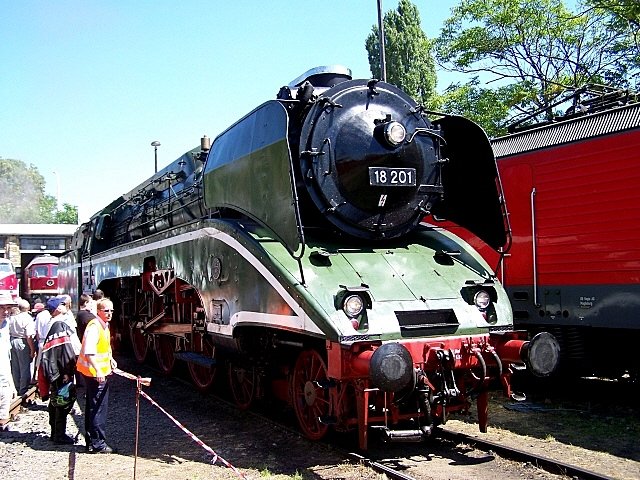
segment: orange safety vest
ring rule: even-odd
[[[110,334],[108,328],[102,328],[101,322],[98,318],[90,320],[85,331],[94,326],[99,329],[99,339],[97,345],[96,352],[93,356],[94,361],[98,366],[102,376],[106,376],[110,374],[112,370],[111,366],[112,352],[110,341]],[[82,349],[77,362],[77,371],[88,377],[98,377],[97,372],[90,362]]]

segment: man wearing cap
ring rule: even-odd
[[[10,419],[10,412],[11,400],[16,394],[11,371],[11,361],[10,363],[11,348],[8,319],[11,313],[11,309],[17,305],[9,294],[0,294],[0,431],[8,431],[8,423]]]
[[[49,329],[51,318],[51,311],[55,310],[62,302],[61,299],[52,298],[47,301],[44,309],[37,314],[35,322],[36,338],[38,346],[38,351],[41,351],[43,344]]]
[[[47,300],[44,310],[37,315],[35,323],[36,337],[38,349],[36,360],[36,371],[34,374],[35,378],[38,378],[38,373],[37,371],[40,366],[43,346],[53,320],[53,312],[59,309],[66,311],[63,302],[64,301],[60,298],[53,297]],[[40,395],[46,395],[47,392],[39,391]]]
[[[77,333],[77,323],[73,313],[71,309],[71,299],[70,295],[62,294],[57,296],[57,298],[62,298],[66,311],[63,316],[63,320],[69,327],[73,333],[72,334],[71,339],[74,350],[76,357],[80,354],[81,343],[79,337]]]
[[[36,357],[36,364],[34,369],[33,376],[36,380],[38,377],[38,368],[40,365],[40,358],[42,355],[42,347],[44,344],[44,340],[49,332],[49,328],[51,325],[51,313],[49,309],[48,301],[47,304],[41,312],[36,315],[36,343],[38,347],[38,353]],[[54,310],[57,308],[60,303],[56,303]]]
[[[45,401],[49,397],[48,413],[51,430],[51,440],[57,444],[72,444],[76,441],[66,434],[66,421],[76,399],[76,389],[74,381],[76,362],[76,355],[72,343],[71,337],[75,334],[67,324],[64,317],[66,308],[61,298],[51,298],[47,303],[47,308],[51,310],[51,320],[49,329],[43,345],[38,378],[38,383],[41,396]]]
[[[29,312],[30,307],[29,302],[21,298],[16,300],[20,311],[17,315],[11,316],[9,320],[9,329],[11,341],[11,365],[14,384],[18,391],[18,395],[22,396],[26,394],[31,380],[31,371],[30,364],[36,353],[35,344],[33,338],[35,335],[35,323]]]

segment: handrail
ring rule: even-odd
[[[295,252],[290,251],[291,256],[295,259],[298,264],[301,279],[301,283],[304,287],[306,285],[303,268],[301,260],[305,252],[306,245],[300,212],[299,199],[297,192],[295,177],[293,169],[293,160],[291,155],[289,155],[289,174],[292,191],[293,201],[293,205],[295,215],[299,241],[302,246],[300,253],[296,256]]]
[[[536,235],[535,212],[535,200],[536,190],[534,186],[530,194],[531,214],[532,236],[532,246],[533,280],[533,299],[535,308],[540,306],[538,299],[537,265],[537,252]]]

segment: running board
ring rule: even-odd
[[[205,356],[195,352],[189,352],[181,351],[179,352],[175,352],[174,356],[177,359],[197,364],[204,367],[213,367],[217,365],[217,363],[215,359]]]

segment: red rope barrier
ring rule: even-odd
[[[139,412],[139,396],[141,395],[168,417],[170,420],[197,444],[207,452],[212,455],[212,459],[211,464],[214,465],[219,458],[221,463],[235,472],[241,479],[247,479],[239,470],[219,455],[194,434],[186,428],[176,419],[164,409],[147,394],[141,389],[141,385],[150,386],[151,378],[142,378],[123,371],[117,368],[112,371],[125,378],[136,381],[137,387],[136,403],[137,415],[136,428],[135,455],[137,459]],[[134,461],[134,480],[135,480],[135,459]]]

